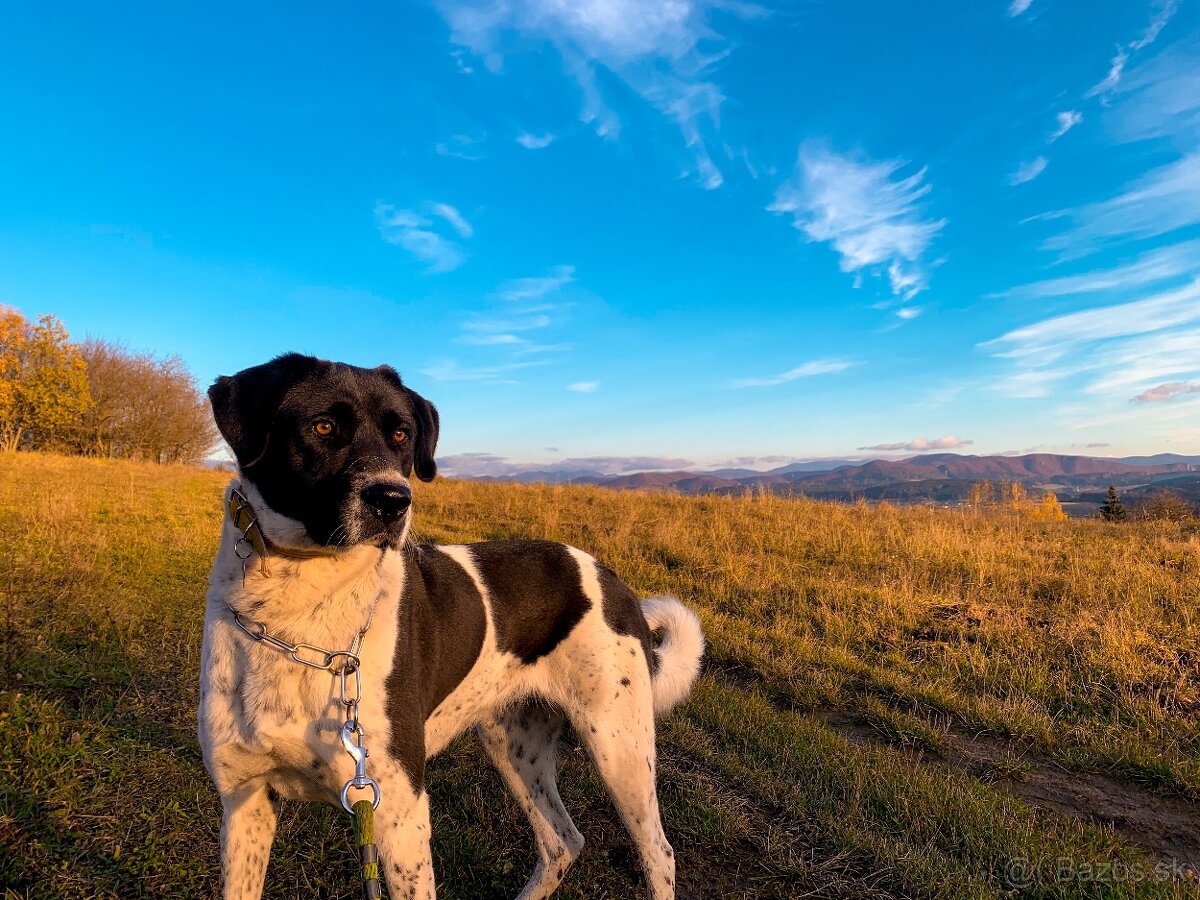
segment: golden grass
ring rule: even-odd
[[[440,480],[417,490],[417,531],[437,543],[526,536],[564,540],[600,556],[641,592],[673,592],[700,610],[712,645],[707,669],[691,701],[663,725],[661,778],[668,832],[677,846],[682,897],[900,896],[1008,896],[1007,861],[1029,858],[1044,876],[1025,892],[1037,896],[1186,896],[1187,886],[1151,879],[1064,885],[1049,877],[1055,859],[1140,864],[1148,859],[1119,835],[1030,807],[1005,790],[932,763],[956,734],[987,732],[1014,748],[1054,759],[1066,771],[1103,771],[1158,792],[1200,799],[1200,631],[1200,538],[1177,524],[1035,523],[1021,517],[929,509],[838,505],[770,497],[724,498],[619,493],[584,487],[494,485]],[[0,455],[0,888],[6,897],[210,897],[215,883],[217,807],[194,744],[194,717],[204,583],[220,526],[219,496],[226,475],[195,469],[29,455]],[[480,755],[463,739],[432,767],[436,851],[443,898],[512,896],[533,864],[527,827]],[[295,807],[286,815],[270,873],[268,897],[355,896],[345,822],[335,813]],[[582,752],[569,748],[563,759],[562,792],[590,843],[561,896],[626,897],[639,884],[630,849]],[[824,724],[833,715],[859,719],[878,740],[857,747]]]
[[[803,707],[840,706],[866,695],[922,711],[947,713],[965,725],[1019,737],[1077,762],[1118,770],[1200,798],[1200,627],[1200,535],[1186,526],[1167,524],[1110,525],[1098,521],[1036,522],[1020,516],[937,509],[835,504],[773,497],[703,498],[614,492],[591,488],[439,482],[421,493],[421,530],[442,541],[531,535],[567,541],[599,555],[643,592],[672,591],[701,609],[717,663],[743,667]]]

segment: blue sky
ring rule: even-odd
[[[0,16],[0,303],[61,317],[74,334],[118,339],[133,349],[182,356],[202,383],[291,349],[365,365],[389,362],[443,410],[443,455],[450,471],[495,471],[598,457],[607,469],[743,464],[761,467],[817,456],[905,455],[936,448],[982,453],[1036,450],[1091,453],[1200,452],[1200,9],[1196,0],[987,0],[914,4],[820,0],[760,6],[733,0],[500,0],[488,3],[7,4]]]

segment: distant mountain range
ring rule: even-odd
[[[1064,501],[1082,500],[1112,484],[1136,494],[1163,487],[1188,495],[1195,490],[1200,496],[1200,456],[1165,455],[1111,458],[1039,453],[1014,456],[983,456],[935,453],[898,460],[817,460],[793,463],[763,472],[749,469],[730,468],[707,471],[652,471],[615,475],[591,471],[531,471],[505,476],[486,476],[475,480],[593,484],[609,488],[671,491],[693,494],[737,494],[763,490],[782,495],[802,495],[821,499],[956,503],[968,496],[972,485],[984,480],[1018,482],[1030,489],[1055,490]]]

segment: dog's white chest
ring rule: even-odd
[[[280,648],[253,639],[236,625],[226,605],[229,600],[246,610],[263,599],[240,595],[214,578],[207,615],[199,725],[206,765],[219,788],[261,778],[284,798],[335,801],[342,784],[353,774],[353,764],[339,737],[349,709],[343,700],[357,698],[367,744],[381,755],[391,736],[385,709],[385,683],[392,666],[396,637],[396,601],[401,590],[402,567],[382,565],[351,574],[340,591],[323,595],[310,584],[288,583],[275,574],[270,586],[272,609],[278,610],[284,598],[294,610],[293,616],[275,614],[276,629],[292,644],[306,643],[330,651],[346,649],[374,606],[375,616],[360,649],[360,671],[344,680],[332,671],[305,666]],[[301,650],[305,659],[319,659],[319,651]]]

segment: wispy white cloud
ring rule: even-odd
[[[780,374],[763,378],[746,378],[736,379],[730,382],[730,387],[759,387],[774,386],[799,379],[827,374],[835,374],[843,372],[858,363],[844,360],[817,360],[808,362]]]
[[[460,342],[468,344],[483,346],[513,346],[525,343],[525,339],[510,333],[484,333],[467,334],[459,338]]]
[[[567,343],[539,344],[528,341],[520,346],[517,351],[520,355],[525,356],[557,354],[571,350],[574,345]]]
[[[1032,0],[1012,0],[1008,9],[1008,15],[1011,17],[1018,17],[1027,11],[1032,4]]]
[[[960,438],[954,435],[948,435],[935,439],[931,439],[919,437],[907,442],[887,443],[860,447],[856,448],[861,451],[880,451],[884,452],[905,451],[912,451],[921,452],[931,450],[941,450],[954,449],[974,444],[973,440]]]
[[[976,389],[978,385],[959,377],[952,381],[926,389],[924,396],[916,405],[922,408],[934,409],[956,401],[966,391]]]
[[[1034,324],[1015,329],[982,346],[1009,358],[1030,358],[1044,362],[1060,358],[1068,350],[1089,342],[1156,331],[1200,320],[1200,279],[1185,286],[1136,301],[1090,309],[1053,317]]]
[[[485,159],[487,155],[483,150],[484,139],[462,134],[456,134],[449,139],[435,144],[435,152],[441,156],[458,158],[469,161],[476,161]]]
[[[1085,97],[1105,96],[1115,89],[1119,83],[1130,55],[1124,47],[1118,47],[1106,76],[1086,93]]]
[[[461,238],[470,238],[474,230],[456,208],[444,203],[425,203],[420,210],[398,208],[391,204],[379,201],[374,210],[377,228],[385,242],[399,246],[421,261],[429,264],[428,273],[447,272],[459,267],[465,259],[465,252],[461,245],[439,231],[438,218]]]
[[[469,452],[438,457],[438,468],[452,477],[518,477],[532,473],[544,473],[566,476],[581,473],[612,476],[643,471],[660,471],[687,470],[695,465],[691,460],[669,456],[592,456],[561,459],[547,463],[529,462],[516,462],[505,456],[491,453]],[[552,448],[546,448],[552,452],[558,452]]]
[[[1086,389],[1089,394],[1107,396],[1125,396],[1130,391],[1165,378],[1200,372],[1200,328],[1183,328],[1170,331],[1156,331],[1100,347],[1095,353],[1093,379]]]
[[[795,176],[778,190],[769,211],[792,216],[794,226],[812,241],[830,242],[841,257],[840,266],[843,272],[886,271],[893,294],[907,301],[927,286],[928,277],[920,259],[945,224],[945,219],[929,219],[920,206],[932,188],[925,180],[925,168],[905,177],[898,174],[907,165],[900,161],[875,162],[836,153],[823,144],[809,143],[800,148]]]
[[[1131,55],[1154,40],[1175,10],[1175,3],[1160,4],[1151,26],[1141,38],[1120,51],[1106,85],[1104,121],[1112,137],[1121,142],[1167,139],[1183,149],[1183,156],[1145,171],[1116,195],[1074,208],[1046,212],[1025,221],[1064,221],[1063,230],[1043,241],[1042,248],[1059,251],[1061,260],[1078,258],[1122,242],[1159,237],[1200,223],[1200,115],[1200,42],[1194,36],[1174,44],[1143,63],[1127,68]],[[1128,275],[1148,274],[1148,269]]]
[[[568,385],[567,390],[579,393],[584,393],[588,394],[597,392],[600,382],[598,381],[580,381]]]
[[[1119,434],[1137,434],[1139,440],[1149,446],[1191,448],[1200,443],[1200,429],[1197,425],[1195,404],[1187,402],[1149,404],[1133,403],[1108,404],[1102,407],[1090,398],[1086,403],[1064,403],[1055,409],[1056,418],[1064,427],[1076,431],[1093,432],[1097,429]]]
[[[1127,397],[1130,390],[1165,377],[1187,375],[1200,369],[1200,330],[1194,326],[1200,321],[1200,278],[1184,286],[1163,291],[1138,300],[1059,315],[1011,331],[979,346],[996,356],[1010,360],[1015,368],[994,386],[1002,392],[1015,397],[1046,397],[1057,385],[1070,379],[1085,379],[1084,392],[1105,397]]]
[[[547,133],[542,134],[522,133],[516,137],[516,142],[521,146],[529,150],[539,149],[543,149],[549,146],[557,137],[553,134]]]
[[[641,471],[665,471],[685,469],[695,466],[692,461],[684,458],[669,456],[590,456],[564,459],[555,464],[564,468],[577,467],[595,467],[607,472],[622,473]]]
[[[430,212],[446,221],[462,238],[471,238],[475,232],[472,227],[455,207],[444,203],[430,203],[429,208]]]
[[[1042,154],[1033,159],[1025,162],[1007,177],[1008,183],[1012,186],[1020,185],[1034,180],[1044,172],[1048,164],[1048,159]],[[1081,122],[1083,117],[1079,111],[1075,110],[1059,111],[1056,115],[1056,127],[1047,139],[1046,144],[1052,144]]]
[[[677,125],[691,158],[689,169],[707,189],[721,186],[724,178],[713,157],[713,148],[723,146],[716,136],[724,94],[711,77],[716,64],[730,48],[709,23],[713,9],[746,17],[762,14],[755,6],[723,0],[669,0],[663,3],[640,0],[497,0],[485,5],[459,0],[441,0],[439,5],[452,30],[452,41],[484,57],[490,70],[498,71],[514,37],[547,39],[557,50],[567,71],[578,83],[584,96],[581,118],[603,136],[615,137],[621,124],[617,115],[605,101],[596,70],[605,69]]]
[[[1090,89],[1085,96],[1090,97],[1099,96],[1105,104],[1109,96],[1119,85],[1132,54],[1140,51],[1156,41],[1161,32],[1178,8],[1178,0],[1159,0],[1154,5],[1151,21],[1141,36],[1124,46],[1118,46],[1105,78]]]
[[[1148,251],[1132,262],[1120,266],[1091,271],[1077,275],[1053,278],[1025,284],[989,296],[993,298],[1005,297],[1024,298],[1040,298],[1078,295],[1139,287],[1193,274],[1200,274],[1200,238]]]
[[[548,298],[574,280],[575,266],[559,265],[545,276],[514,279],[505,282],[488,295],[486,308],[469,313],[463,319],[456,343],[473,348],[474,361],[467,366],[454,359],[444,359],[425,371],[431,377],[447,381],[488,381],[494,383],[513,383],[507,375],[530,366],[549,364],[571,348],[570,343],[538,341],[536,334],[561,323],[561,313],[565,306]],[[453,224],[456,211],[451,208],[440,211],[445,221]],[[458,227],[469,228],[469,224],[462,220]]]
[[[505,282],[497,291],[503,299],[510,301],[525,301],[539,299],[570,284],[574,279],[576,267],[568,265],[558,265],[546,276],[521,278]]]
[[[440,473],[451,477],[472,477],[501,475],[506,473],[508,458],[497,454],[482,452],[467,452],[456,454],[450,454],[436,458]]]
[[[1021,164],[1016,171],[1009,175],[1008,183],[1014,186],[1026,183],[1035,179],[1047,168],[1048,160],[1043,156],[1039,156],[1034,159]]]
[[[521,370],[545,364],[545,361],[536,360],[514,361],[499,364],[478,366],[463,366],[455,359],[448,359],[430,365],[422,369],[422,373],[435,380],[448,382],[459,381],[479,381],[493,383],[514,383],[510,375]]]
[[[1069,110],[1067,111],[1061,111],[1056,114],[1056,128],[1049,138],[1049,142],[1052,143],[1060,138],[1073,128],[1082,122],[1083,118],[1082,113],[1076,110]]]
[[[1176,43],[1132,70],[1122,82],[1114,97],[1118,100],[1106,115],[1106,120],[1116,138],[1123,141],[1136,141],[1159,138],[1173,138],[1183,147],[1195,147],[1200,141],[1200,42],[1194,38]]]
[[[475,70],[465,59],[466,54],[464,50],[460,49],[455,49],[451,51],[451,55],[455,60],[458,71],[463,74],[468,75],[473,74]]]
[[[769,454],[756,456],[739,456],[724,460],[716,464],[718,467],[727,468],[731,467],[742,468],[760,467],[764,465],[776,467],[796,462],[811,460],[788,455]]]
[[[513,332],[523,332],[545,328],[551,324],[551,318],[544,314],[501,317],[477,316],[467,319],[463,324],[464,331],[487,335],[500,335]],[[514,343],[514,341],[500,340],[491,343]]]
[[[1157,237],[1200,222],[1200,152],[1193,153],[1147,172],[1114,197],[1057,213],[1060,217],[1070,219],[1073,224],[1067,230],[1044,241],[1043,248],[1061,251],[1066,258],[1082,256],[1118,239]]]
[[[905,306],[895,310],[895,315],[902,320],[911,320],[916,318],[924,311],[922,307]]]
[[[1200,394],[1200,382],[1172,382],[1160,384],[1148,389],[1132,398],[1130,402],[1139,403],[1159,403],[1181,398],[1187,395]]]
[[[1162,30],[1178,9],[1178,0],[1158,0],[1151,21],[1142,37],[1130,43],[1130,50],[1138,51],[1153,43],[1158,37]]]

